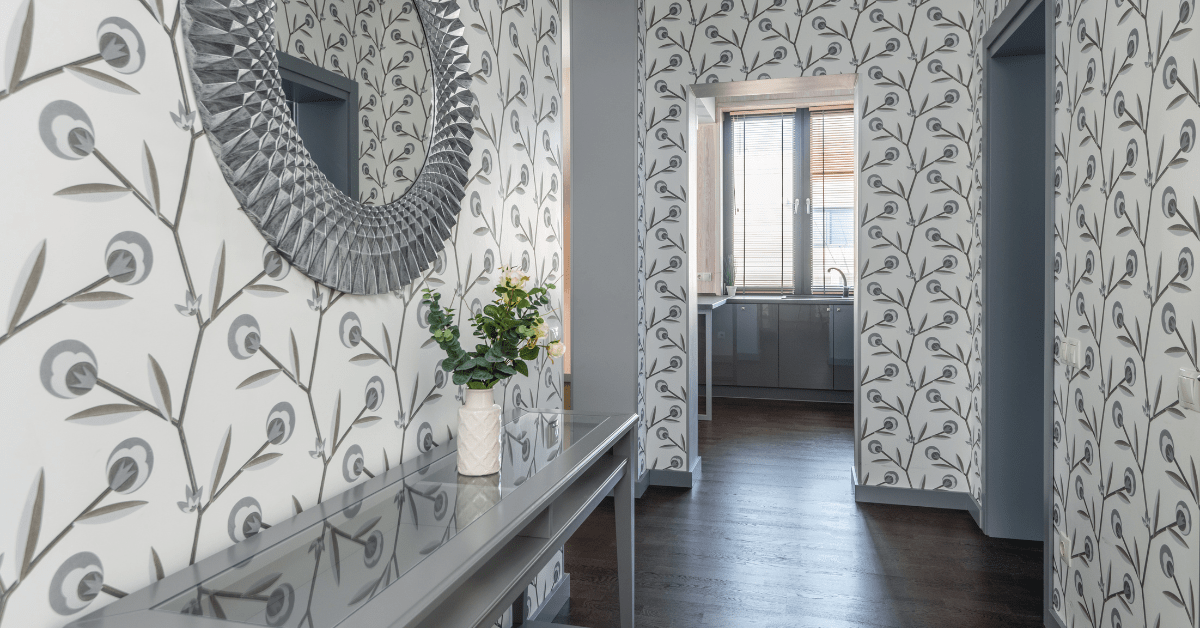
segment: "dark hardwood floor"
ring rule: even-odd
[[[636,504],[637,566],[636,608],[639,628],[729,627],[734,628],[842,628],[866,626],[945,627],[1041,626],[1042,552],[1040,544],[986,538],[966,512],[854,503],[850,483],[853,448],[853,413],[850,406],[793,402],[716,399],[713,422],[700,422],[700,444],[704,477],[690,490],[651,487]],[[612,501],[606,500],[566,545],[566,571],[571,574],[571,602],[555,621],[593,628],[616,627],[616,577]]]

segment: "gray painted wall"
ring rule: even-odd
[[[1045,317],[1044,279],[1046,264],[1045,243],[1030,226],[1045,223],[1045,99],[1043,54],[987,58],[985,72],[985,142],[986,160],[983,276],[985,319],[984,333],[983,450],[983,530],[990,536],[1036,540],[1044,539],[1044,510],[1042,450],[1043,400],[1043,351],[1045,336],[1040,327]]]
[[[578,410],[637,411],[638,332],[636,159],[637,147],[634,122],[637,114],[634,76],[638,58],[637,5],[634,0],[574,0],[571,8],[572,32],[569,46],[573,63],[571,80],[572,116],[572,174],[571,197],[572,219],[572,407]]]

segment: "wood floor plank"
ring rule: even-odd
[[[704,474],[691,490],[652,487],[637,503],[637,619],[639,628],[937,628],[1041,627],[1042,547],[1037,543],[985,538],[967,512],[854,503],[850,480],[853,451],[853,409],[849,406],[780,401],[715,399],[713,421],[700,423],[699,442]],[[598,628],[617,627],[615,541],[612,503],[607,499],[566,545],[566,570],[572,577],[572,599],[555,622]]]

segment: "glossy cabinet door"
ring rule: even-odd
[[[855,321],[853,304],[833,306],[833,323],[831,336],[833,375],[833,389],[841,391],[852,391],[854,387],[854,335]]]
[[[709,315],[713,317],[712,325],[712,346],[704,349],[712,351],[713,386],[729,386],[737,384],[735,373],[736,367],[734,357],[734,311],[736,306],[732,304],[727,304],[712,311]],[[705,380],[705,374],[702,370],[698,380],[702,385]],[[699,335],[703,337],[703,329]],[[703,369],[703,360],[700,367]]]
[[[733,315],[736,386],[778,387],[779,348],[778,341],[778,304],[733,304],[731,311]]]
[[[780,387],[808,389],[829,390],[834,388],[832,313],[833,306],[824,304],[798,303],[779,304],[779,365],[778,374]]]

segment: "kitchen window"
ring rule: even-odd
[[[852,291],[855,272],[854,247],[854,115],[849,107],[762,112],[730,113],[724,114],[725,260],[734,262],[735,283],[741,292],[771,292],[789,294],[842,294],[844,273],[847,288]]]

